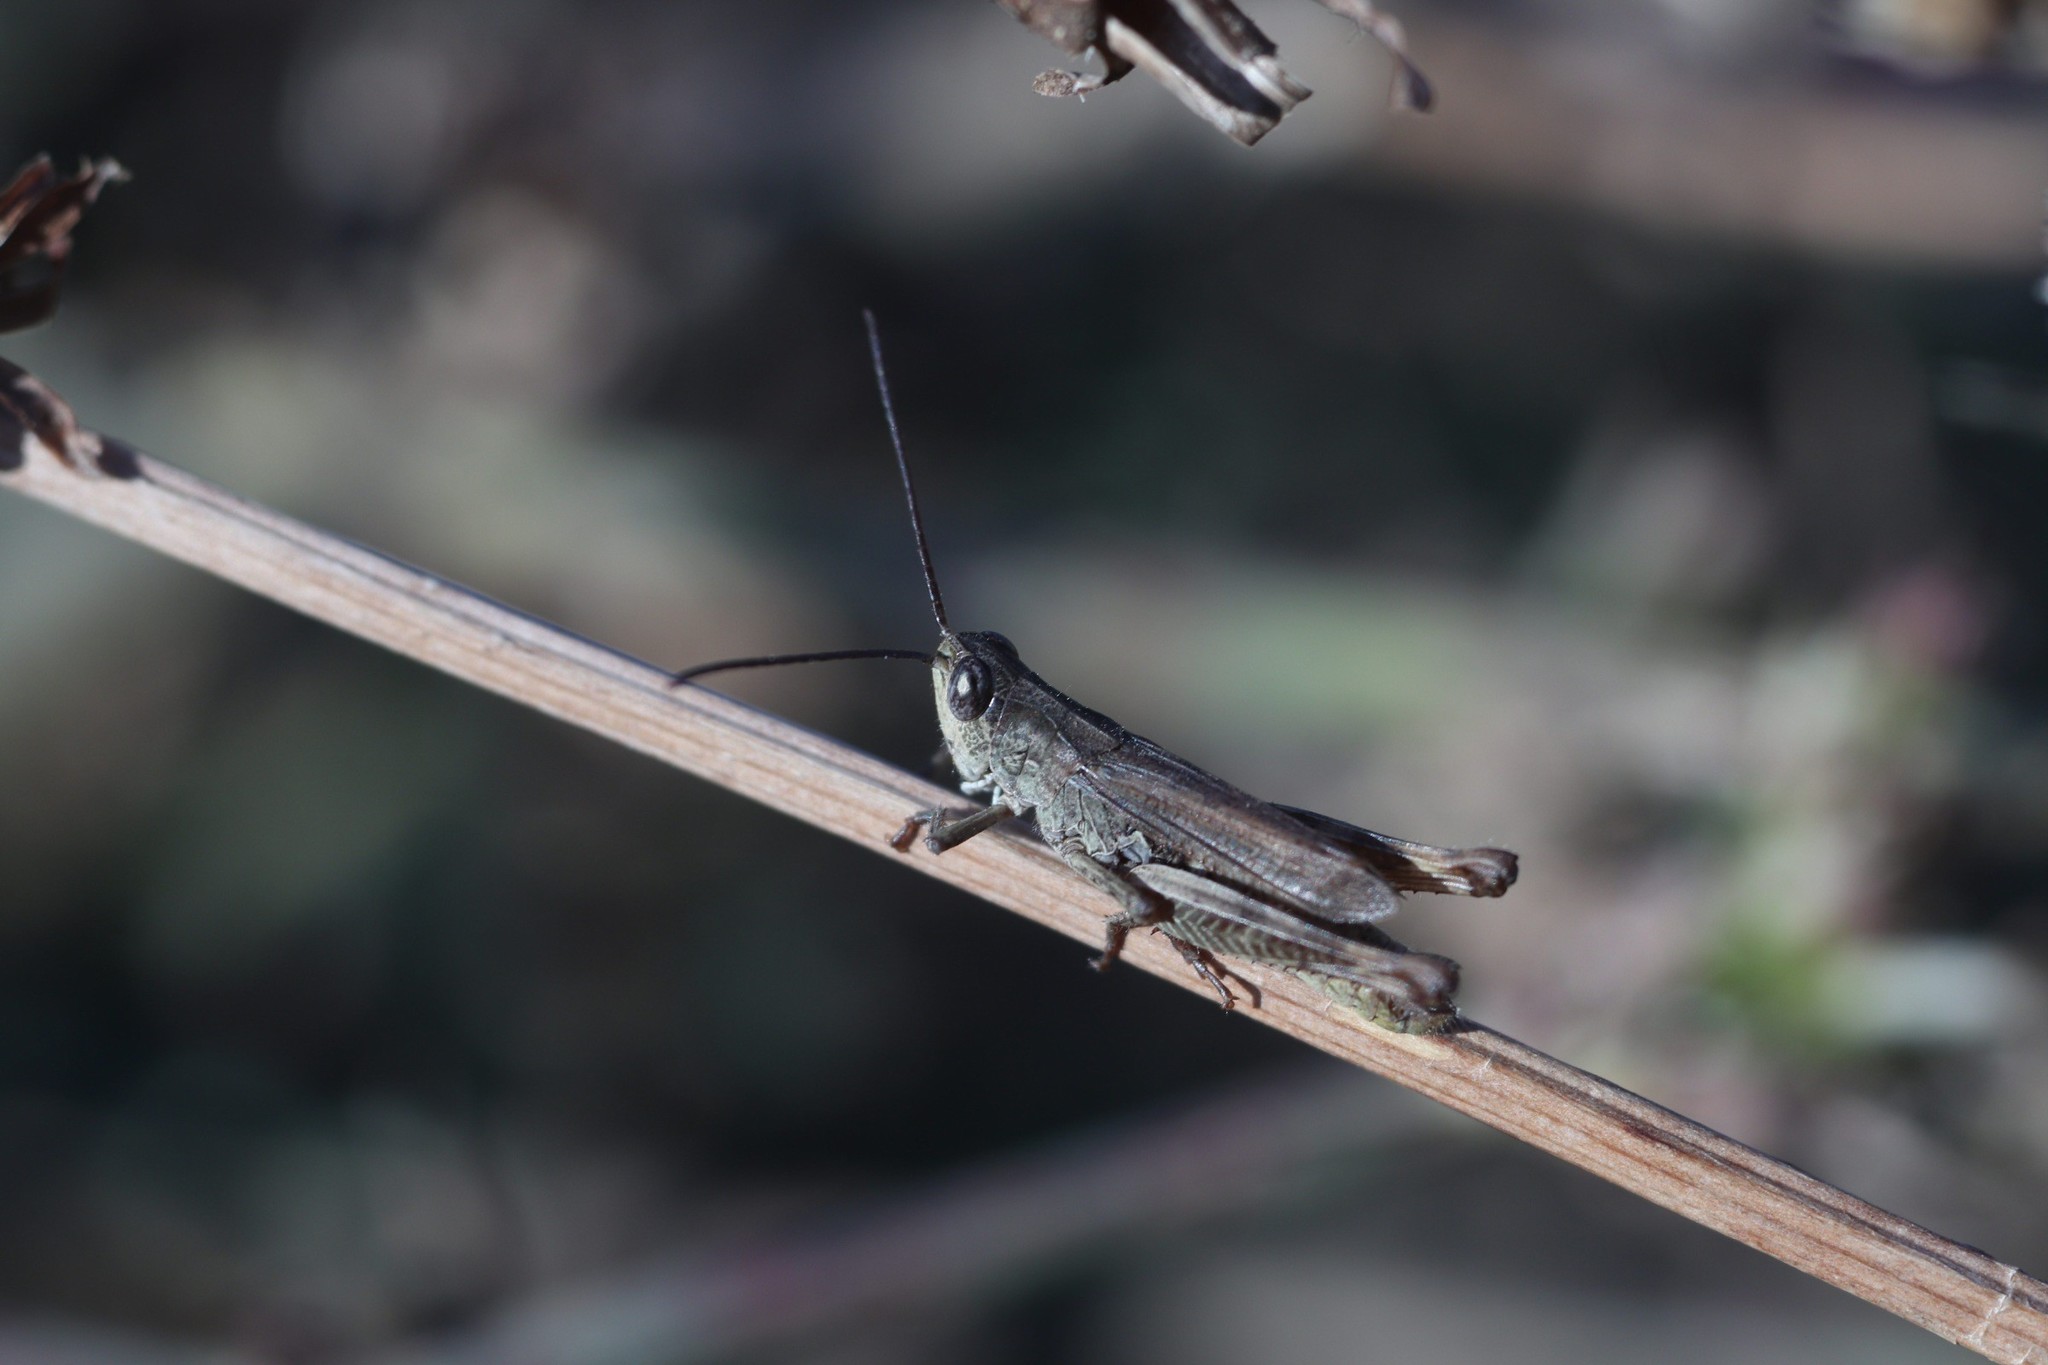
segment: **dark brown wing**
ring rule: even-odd
[[[1366,860],[1291,815],[1236,788],[1139,737],[1124,733],[1113,747],[1083,755],[1071,778],[1142,830],[1167,862],[1186,864],[1296,912],[1327,923],[1354,924],[1382,919],[1399,907],[1393,888]]]
[[[1398,839],[1300,808],[1275,807],[1370,865],[1398,891],[1417,891],[1480,897],[1499,897],[1514,883],[1518,874],[1518,858],[1510,851],[1492,848],[1444,848]]]

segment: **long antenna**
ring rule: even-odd
[[[919,558],[935,619],[943,632],[951,633],[933,565],[910,470],[902,441],[884,365],[878,326],[872,310],[863,309],[864,316],[878,389],[909,510]]]
[[[908,506],[920,562],[934,616],[942,632],[950,632],[895,412],[884,366],[878,326],[872,310],[862,310],[884,414]],[[732,670],[827,661],[866,659],[897,659],[931,663],[933,656],[926,652],[897,649],[857,649],[736,658],[705,663],[674,673],[667,685],[672,688],[708,674]]]
[[[691,667],[671,675],[668,686],[675,687],[703,675],[730,670],[815,662],[860,659],[904,659],[930,664],[932,655],[918,651],[880,648],[798,653],[768,656],[754,656],[716,661]]]

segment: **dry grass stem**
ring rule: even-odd
[[[1023,835],[995,831],[941,856],[892,854],[885,842],[910,811],[957,800],[952,794],[847,747],[701,689],[669,690],[664,672],[372,551],[314,529],[110,442],[95,458],[89,433],[76,469],[22,437],[23,460],[0,483],[319,619],[722,785],[1095,946],[1112,903],[1063,868],[1051,852]],[[1629,1092],[1479,1025],[1437,1037],[1398,1036],[1362,1023],[1305,984],[1235,963],[1265,994],[1250,1017],[1428,1096],[1999,1362],[2048,1364],[2048,1285],[1980,1252],[1939,1236]],[[1133,965],[1206,995],[1166,943],[1141,935],[1127,953]]]

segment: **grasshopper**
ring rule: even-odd
[[[1421,891],[1484,897],[1501,896],[1518,875],[1516,855],[1494,848],[1442,848],[1396,839],[1318,813],[1259,800],[1067,697],[1030,670],[1007,637],[992,631],[955,631],[947,616],[886,377],[876,323],[866,314],[870,351],[939,641],[935,651],[866,649],[721,660],[676,673],[672,684],[731,669],[850,658],[905,658],[929,665],[944,745],[965,794],[988,799],[980,808],[917,810],[889,842],[907,853],[922,829],[924,848],[938,855],[1013,818],[1026,816],[1067,866],[1118,903],[1094,967],[1110,967],[1134,929],[1158,929],[1229,1010],[1235,1003],[1220,956],[1273,966],[1295,974],[1384,1027],[1403,1032],[1438,1032],[1456,1019],[1457,964],[1444,957],[1409,951],[1373,926],[1397,908],[1399,893]]]

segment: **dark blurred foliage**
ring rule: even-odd
[[[2041,19],[2037,6],[1727,1],[1402,5],[1441,110],[1390,121],[1384,55],[1311,6],[1256,9],[1317,95],[1254,151],[1234,147],[1138,79],[1077,103],[1029,93],[1050,54],[995,7],[966,0],[366,4],[0,3],[0,157],[113,155],[135,172],[84,224],[63,315],[8,347],[98,426],[228,485],[660,662],[929,637],[861,342],[859,308],[879,311],[955,617],[1004,629],[1055,682],[1251,789],[1418,838],[1517,847],[1526,878],[1502,904],[1415,903],[1395,932],[1464,961],[1473,1013],[1962,1239],[2039,1269],[2048,1183],[2048,552],[2048,407],[2038,275]],[[11,1360],[1099,1360],[1936,1358],[1935,1339],[1134,972],[1088,973],[1083,950],[856,849],[9,499],[0,528],[0,1354]],[[732,679],[732,690],[918,768],[936,743],[923,677],[880,663]]]

